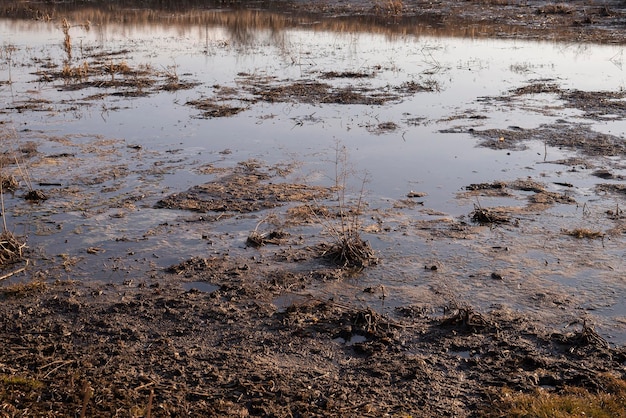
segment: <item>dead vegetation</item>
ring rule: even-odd
[[[234,174],[215,181],[195,186],[186,191],[173,194],[157,202],[156,207],[187,210],[198,212],[225,212],[246,213],[279,207],[289,202],[304,202],[323,198],[329,194],[329,190],[322,187],[309,186],[301,184],[281,183],[265,183],[259,176],[252,174]]]
[[[285,242],[286,238],[289,237],[289,233],[283,230],[277,216],[274,214],[270,214],[257,223],[256,227],[249,235],[246,242],[247,245],[256,248],[264,246],[268,244],[279,245]],[[267,223],[269,230],[263,232],[259,230],[260,226]]]
[[[566,3],[562,2],[560,3],[550,3],[538,8],[536,11],[537,14],[571,14],[573,11],[573,7]]]
[[[567,335],[540,328],[527,317],[517,316],[509,311],[480,312],[466,304],[451,303],[443,317],[433,317],[429,306],[403,306],[386,315],[370,308],[354,308],[338,301],[317,299],[303,293],[296,294],[294,300],[279,308],[271,302],[277,288],[306,289],[314,278],[306,274],[271,274],[266,278],[243,267],[249,260],[224,257],[188,260],[167,270],[143,286],[110,284],[98,291],[75,284],[55,284],[23,297],[4,298],[0,307],[0,337],[9,343],[0,352],[0,405],[3,412],[13,415],[79,416],[82,410],[88,416],[126,415],[131,416],[243,416],[247,415],[374,416],[473,416],[471,411],[480,411],[476,416],[530,416],[548,399],[552,411],[567,411],[568,401],[585,400],[584,411],[604,411],[612,417],[624,408],[624,380],[619,371],[625,357],[623,351],[597,342],[590,327]],[[181,291],[177,284],[183,276],[188,280],[215,282],[220,287],[209,294],[195,290]],[[472,377],[471,384],[459,377],[459,370]]]
[[[520,127],[513,127],[506,129],[470,130],[471,134],[481,139],[480,146],[495,149],[519,150],[525,147],[524,141],[543,141],[548,146],[578,151],[590,156],[618,156],[626,154],[626,145],[620,136],[593,131],[587,124],[556,123],[549,125],[543,125],[537,128],[529,129],[524,129]]]
[[[35,280],[27,283],[17,283],[5,286],[0,287],[0,294],[6,297],[21,297],[30,295],[34,292],[40,292],[44,291],[47,287],[46,282],[39,280]]]
[[[188,101],[186,104],[194,107],[202,112],[202,117],[207,118],[229,117],[238,114],[247,109],[244,107],[234,106],[230,106],[225,104],[221,104],[212,99],[201,99],[197,100]]]
[[[607,117],[620,120],[626,118],[626,104],[623,99],[626,98],[626,91],[622,90],[614,91],[584,91],[576,89],[564,89],[551,80],[547,81],[534,82],[525,86],[510,90],[508,96],[497,97],[492,99],[502,102],[508,102],[516,98],[527,95],[538,94],[553,94],[559,99],[565,102],[568,107],[577,109],[583,112],[584,117],[597,120],[602,120]]]
[[[509,223],[511,219],[509,215],[503,210],[495,208],[484,208],[479,205],[474,204],[474,209],[470,214],[472,221],[484,225]]]
[[[495,407],[502,413],[506,412],[506,416],[519,418],[524,417],[566,417],[581,416],[604,417],[608,418],[624,416],[626,408],[626,380],[605,371],[598,376],[597,383],[601,390],[591,388],[587,389],[568,385],[557,389],[539,388],[529,393],[525,392],[520,393],[507,388],[502,389],[497,395],[499,399]],[[495,413],[485,415],[491,417],[500,416]]]
[[[19,262],[24,261],[26,245],[24,241],[16,237],[12,232],[5,230],[0,235],[0,269]]]
[[[327,218],[320,218],[320,222],[331,236],[333,241],[320,246],[321,255],[342,268],[355,269],[359,270],[378,263],[378,260],[369,242],[361,238],[361,233],[363,229],[361,217],[365,206],[365,186],[367,182],[367,173],[363,177],[360,189],[353,204],[348,201],[348,182],[353,173],[348,166],[347,148],[338,142],[335,145],[335,157],[334,190],[338,206],[338,214],[335,219]]]
[[[69,34],[66,34],[65,48],[67,56],[62,66],[52,65],[40,67],[34,73],[38,77],[37,81],[43,83],[53,83],[60,81],[58,88],[68,91],[76,91],[86,89],[103,89],[106,93],[93,94],[86,99],[99,100],[108,95],[131,97],[138,97],[161,91],[174,91],[194,88],[199,83],[180,79],[173,68],[167,68],[161,71],[146,64],[140,64],[133,67],[123,58],[125,51],[117,51],[107,52],[94,49],[86,50],[81,62],[77,63],[72,58]],[[116,90],[111,92],[106,91],[111,89]]]
[[[267,83],[265,79],[260,79],[248,76],[248,80],[244,88],[259,100],[272,103],[279,102],[351,104],[374,105],[381,105],[393,100],[398,100],[399,96],[376,89],[364,87],[336,87],[329,84],[306,80],[290,82],[277,85]]]
[[[592,240],[593,239],[604,238],[605,234],[603,232],[589,229],[587,228],[576,228],[572,230],[564,230],[565,234],[579,239],[588,239]]]

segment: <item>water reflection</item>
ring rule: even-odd
[[[369,14],[365,16],[335,16],[330,18],[311,13],[294,12],[291,2],[272,3],[267,10],[260,10],[257,3],[253,3],[254,10],[246,9],[244,3],[234,3],[236,10],[224,8],[224,2],[194,2],[148,1],[135,4],[127,2],[108,2],[101,4],[65,2],[61,3],[19,3],[1,9],[1,16],[16,19],[13,23],[15,30],[28,30],[38,25],[33,21],[60,21],[65,18],[74,25],[98,26],[123,25],[127,28],[157,27],[175,29],[179,35],[189,34],[190,27],[203,27],[220,26],[226,28],[233,42],[244,44],[254,42],[256,33],[261,30],[276,33],[289,28],[308,28],[314,31],[330,31],[340,33],[365,33],[386,35],[392,39],[404,36],[446,36],[480,38],[518,33],[521,29],[491,24],[467,24],[453,16],[441,17],[437,15],[425,13],[418,16],[390,16],[386,14]],[[279,11],[273,13],[272,8]]]

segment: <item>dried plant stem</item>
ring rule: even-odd
[[[322,255],[327,257],[335,263],[343,267],[360,269],[369,265],[376,264],[377,260],[371,247],[368,242],[360,238],[362,208],[364,204],[365,186],[368,180],[367,172],[364,176],[356,203],[348,206],[346,194],[348,177],[351,172],[347,167],[347,149],[337,141],[335,147],[335,176],[334,180],[336,196],[339,209],[338,222],[334,222],[327,219],[321,220],[327,231],[333,236],[334,242],[330,247],[324,247]],[[318,218],[317,213],[313,212],[314,216]]]
[[[2,181],[0,181],[0,207],[3,224],[3,231],[6,232],[7,230],[5,205],[4,204],[4,194],[3,192]]]
[[[146,418],[151,418],[151,411],[153,402],[154,394],[154,390],[151,390],[150,393],[146,410]]]
[[[90,399],[93,394],[93,390],[88,381],[85,381],[83,385],[82,391],[83,399],[82,409],[81,411],[80,418],[84,418],[86,416],[87,408]]]
[[[26,270],[26,267],[23,267],[16,270],[2,276],[0,276],[0,281],[3,280],[4,280],[16,274],[18,274]]]
[[[22,177],[26,183],[29,190],[29,191],[33,191],[32,180],[27,170],[23,170],[21,165],[20,165],[19,161],[16,156],[15,158],[15,162]]]

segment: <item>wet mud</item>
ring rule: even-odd
[[[222,258],[191,260],[133,286],[85,287],[63,281],[12,291],[2,289],[2,332],[5,349],[2,356],[2,412],[7,416],[39,415],[44,416],[92,415],[159,416],[408,416],[507,416],[507,401],[501,387],[529,393],[541,386],[557,391],[576,390],[593,392],[604,390],[626,360],[623,349],[612,348],[585,323],[573,324],[566,330],[549,330],[531,318],[505,310],[478,313],[468,306],[447,306],[445,313],[433,314],[427,306],[403,306],[392,316],[382,316],[374,311],[307,296],[304,289],[318,276],[289,274],[279,269],[272,272],[247,260]],[[183,292],[177,284],[179,279],[214,282],[219,289],[209,293],[193,289]],[[273,300],[281,289],[290,289],[294,302],[277,306]]]

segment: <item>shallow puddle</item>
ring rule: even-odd
[[[76,17],[67,23],[0,19],[0,99],[0,133],[5,156],[17,152],[24,162],[5,168],[21,182],[23,188],[5,199],[9,228],[28,236],[28,245],[45,255],[71,261],[84,280],[121,281],[151,273],[190,257],[226,254],[270,262],[277,247],[249,248],[245,239],[270,214],[285,215],[277,208],[223,215],[157,208],[157,202],[234,171],[243,162],[257,164],[280,181],[326,187],[335,185],[337,164],[348,168],[346,200],[363,198],[367,206],[360,225],[382,262],[349,281],[315,284],[317,294],[389,311],[400,305],[466,303],[486,309],[503,304],[541,316],[557,325],[590,316],[609,340],[624,343],[626,247],[624,240],[625,119],[623,46],[518,41],[368,32],[367,27],[347,28],[300,24],[268,27],[265,14],[200,12],[198,22],[158,20],[125,24]],[[601,109],[592,111],[572,98],[572,91],[615,93]],[[561,132],[571,136],[585,128],[590,133],[585,144],[606,141],[614,152],[590,153],[580,141],[556,142]],[[481,226],[472,220],[472,210],[503,207],[508,222]],[[545,191],[573,201],[538,201],[539,192],[510,187],[518,179],[540,182]],[[289,233],[308,241],[324,240],[328,231],[322,226],[295,225]],[[507,195],[467,191],[468,185],[507,182]],[[43,189],[49,199],[34,203],[23,201],[24,189]],[[600,239],[577,238],[566,233],[579,229],[598,231]],[[37,156],[26,160],[24,147],[34,142]],[[211,293],[201,283],[186,283],[182,287]],[[338,161],[337,146],[347,149],[347,158]]]
[[[187,291],[196,291],[208,293],[212,293],[219,289],[219,286],[204,282],[189,282],[182,284],[183,289]]]

